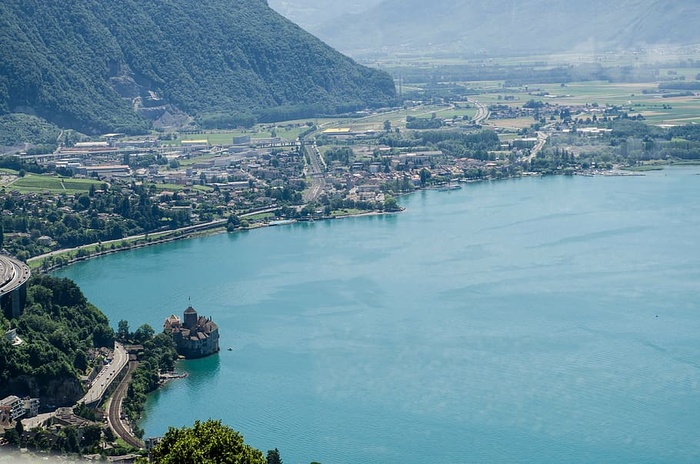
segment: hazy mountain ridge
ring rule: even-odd
[[[269,5],[278,12],[307,30],[313,33],[326,22],[339,18],[346,15],[357,14],[365,11],[381,2],[381,0],[349,0],[342,2],[335,0],[269,0]]]
[[[177,114],[180,109],[208,126],[236,125],[258,119],[268,120],[350,110],[388,103],[395,95],[393,81],[387,74],[358,65],[275,12],[260,0],[172,0],[165,2],[156,0],[105,2],[98,0],[68,0],[64,3],[42,0],[6,0],[0,7],[0,113],[27,112],[36,114],[63,127],[71,127],[90,133],[113,131],[138,132],[147,129],[150,123],[143,115],[154,118]]]
[[[318,36],[339,49],[351,53],[374,50],[420,50],[468,52],[483,51],[498,53],[546,53],[570,50],[577,47],[604,49],[628,48],[658,44],[700,44],[700,31],[695,26],[700,18],[700,2],[666,2],[658,0],[624,0],[609,2],[605,0],[552,2],[543,0],[466,0],[459,2],[436,0],[429,2],[414,0],[385,0],[380,4],[363,13],[327,23],[317,30]]]

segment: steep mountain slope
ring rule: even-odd
[[[348,52],[379,49],[465,52],[486,50],[491,53],[545,53],[568,50],[578,47],[601,49],[624,48],[654,44],[700,44],[700,30],[695,27],[700,19],[700,1],[670,2],[658,0],[592,0],[588,2],[536,0],[435,0],[428,2],[417,0],[385,0],[380,4],[367,12],[327,23],[316,31],[319,36],[339,49]]]
[[[197,118],[200,123],[211,126],[239,125],[257,119],[269,120],[351,110],[368,106],[387,104],[395,95],[393,82],[387,74],[360,66],[307,33],[269,8],[264,0],[124,0],[107,2],[100,0],[4,0],[0,5],[0,114],[11,112],[31,112],[57,124],[91,133],[110,131],[137,132],[148,128],[150,119],[180,117],[181,111]]]

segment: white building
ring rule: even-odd
[[[4,407],[9,409],[10,413],[10,419],[13,421],[18,418],[23,416],[25,412],[24,407],[24,403],[19,397],[12,395],[0,400],[0,407]]]
[[[37,416],[39,412],[40,402],[39,398],[31,398],[27,397],[22,400],[23,404],[24,412],[25,410],[24,417],[29,418]]]

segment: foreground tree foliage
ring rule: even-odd
[[[266,459],[262,452],[245,444],[242,435],[219,421],[209,420],[204,422],[196,421],[193,427],[169,428],[162,441],[152,450],[152,462],[167,464],[173,463],[200,463],[204,464],[223,463],[248,464],[266,464]]]
[[[276,448],[273,450],[268,450],[267,455],[267,464],[283,464],[283,462],[280,456],[279,450]]]

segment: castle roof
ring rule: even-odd
[[[189,306],[184,312],[185,315],[190,314],[197,314],[196,310],[191,306]]]

